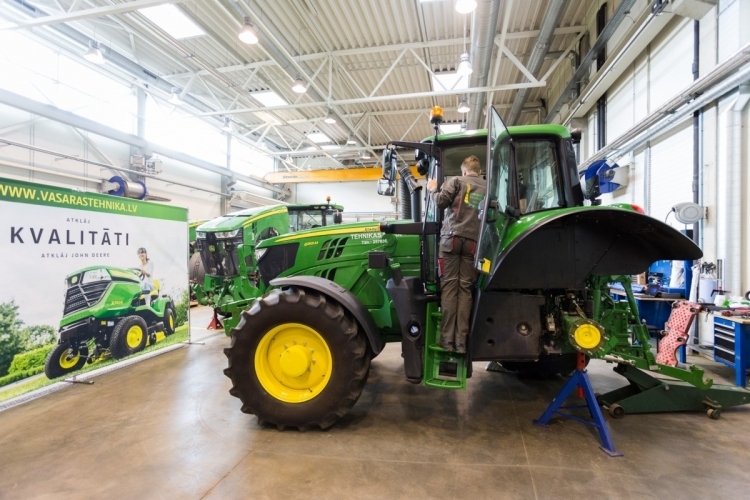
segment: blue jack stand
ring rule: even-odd
[[[539,419],[533,421],[533,425],[547,428],[551,418],[556,414],[562,417],[574,420],[597,429],[602,443],[600,449],[612,457],[623,456],[623,453],[616,451],[600,408],[585,369],[585,356],[579,352],[577,368],[573,375],[554,399]],[[579,397],[585,397],[586,405],[562,406],[566,399],[578,387]],[[588,408],[593,420],[587,420],[559,411],[561,410],[579,408]]]

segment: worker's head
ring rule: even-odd
[[[465,158],[461,166],[462,175],[466,175],[469,173],[480,174],[480,164],[479,160],[476,155],[472,155],[466,158]]]

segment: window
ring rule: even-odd
[[[226,135],[218,129],[196,117],[191,116],[180,111],[163,101],[158,101],[150,96],[146,104],[146,139],[155,143],[196,157],[221,166],[226,165],[226,150],[227,142]]]
[[[244,175],[252,176],[261,178],[274,169],[274,158],[235,139],[232,142],[230,168],[234,171]]]
[[[92,120],[128,133],[135,132],[135,120],[136,99],[134,89],[90,67],[79,60],[67,56],[17,32],[8,31],[0,32],[0,65],[3,69],[0,73],[0,87],[7,90]]]
[[[520,140],[515,143],[516,159],[516,166],[518,181],[519,210],[523,213],[529,213],[552,208],[560,207],[559,182],[559,168],[554,141],[548,140]]]

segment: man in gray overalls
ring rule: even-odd
[[[440,238],[439,265],[441,277],[441,291],[442,323],[439,345],[448,352],[465,353],[472,305],[471,289],[477,276],[474,266],[474,259],[480,227],[479,206],[486,193],[486,180],[480,176],[480,164],[478,158],[473,155],[466,158],[461,165],[461,177],[450,178],[438,192],[436,180],[430,179],[426,185],[437,208],[443,210],[448,208],[443,224]]]

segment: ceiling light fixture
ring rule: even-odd
[[[468,113],[470,110],[466,97],[462,98],[458,107],[457,110],[460,113]]]
[[[89,41],[89,47],[83,56],[86,60],[92,63],[100,65],[105,63],[103,53],[98,42],[94,41]]]
[[[473,71],[469,58],[469,54],[465,51],[460,57],[458,68],[456,73],[461,77],[470,75]]]
[[[169,96],[168,102],[175,105],[179,105],[181,102],[181,98],[179,89],[175,87],[173,87],[171,91],[170,98]]]
[[[464,18],[464,52],[460,55],[459,64],[456,73],[460,78],[470,75],[473,71],[470,60],[466,45],[467,45],[466,18]]]
[[[306,92],[307,88],[306,89],[305,83],[298,73],[297,73],[292,89],[295,93],[301,94]],[[301,31],[298,35],[298,66],[299,68],[301,49]]]
[[[456,11],[462,14],[468,14],[472,12],[476,9],[477,5],[476,0],[457,0],[455,8]]]
[[[238,35],[239,39],[243,42],[250,45],[257,44],[259,40],[255,29],[249,18],[246,17],[243,25]]]
[[[361,155],[361,158],[367,160],[371,158],[369,151],[363,151]]]
[[[231,132],[232,130],[231,122],[229,117],[224,117],[223,120],[223,124],[221,128],[223,131],[227,132]]]
[[[350,134],[347,141],[347,145],[353,145],[357,144],[356,140],[354,139],[354,135],[352,134]]]
[[[300,76],[297,76],[292,87],[293,91],[299,94],[305,93],[307,89],[304,83],[304,82]]]
[[[329,108],[326,118],[324,119],[325,123],[331,124],[335,124],[337,122],[333,112],[332,109]]]

